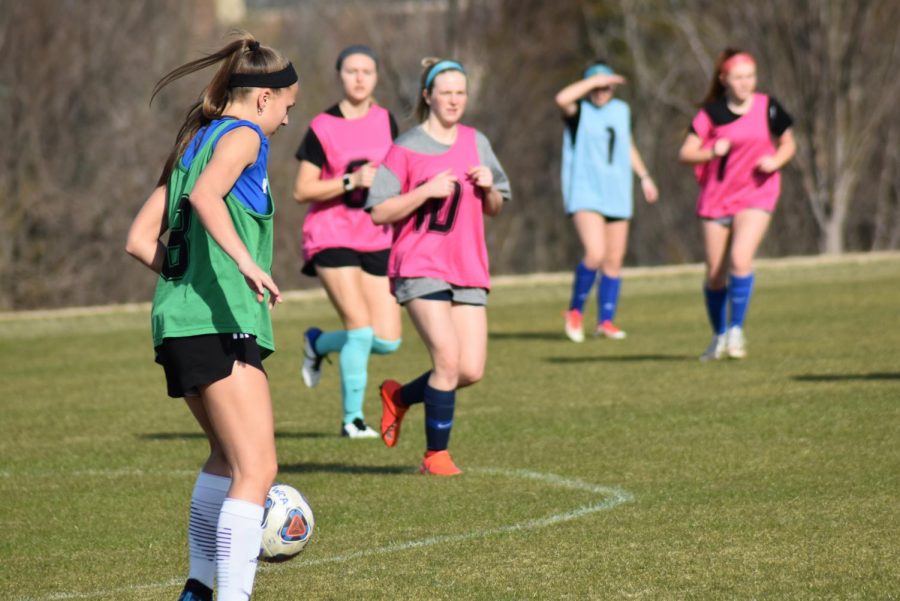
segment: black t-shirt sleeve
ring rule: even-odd
[[[786,130],[792,126],[793,120],[791,116],[774,97],[769,97],[768,113],[768,121],[770,132],[774,138],[780,137]]]
[[[393,115],[389,112],[388,112],[390,128],[391,136],[392,141],[398,137],[399,133],[399,129],[395,119]]]
[[[326,161],[325,153],[320,141],[314,131],[310,128],[305,135],[295,155],[298,161],[307,161],[321,169],[324,165]],[[388,113],[392,140],[395,140],[399,134],[399,128],[392,114]],[[326,114],[343,118],[344,117],[337,104],[325,110]]]
[[[304,137],[295,155],[298,161],[307,161],[316,166],[322,168],[326,161],[325,153],[320,141],[314,131],[310,127]]]
[[[298,161],[307,161],[322,169],[326,161],[325,153],[320,141],[312,128],[309,128],[295,155]],[[325,114],[343,118],[339,104],[334,104],[325,111]]]

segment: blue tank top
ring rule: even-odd
[[[185,169],[189,168],[196,154],[213,134],[217,126],[225,121],[231,121],[217,136],[213,143],[213,152],[219,139],[228,132],[238,127],[246,126],[257,132],[260,138],[260,147],[258,156],[255,162],[244,170],[232,188],[231,193],[247,208],[257,213],[264,215],[271,213],[273,209],[269,204],[267,168],[267,160],[269,147],[267,138],[259,127],[254,123],[229,117],[224,117],[213,121],[200,129],[190,143],[182,156],[181,161]]]
[[[571,214],[579,210],[592,210],[609,217],[630,219],[633,211],[633,180],[630,154],[631,142],[630,108],[624,101],[614,98],[600,108],[585,99],[579,102],[579,122],[574,136],[567,126],[564,134],[561,181],[566,213]]]

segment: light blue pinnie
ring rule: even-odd
[[[580,101],[578,126],[574,135],[568,126],[564,130],[561,180],[565,211],[570,215],[579,210],[597,211],[608,217],[631,219],[633,212],[633,183],[630,152],[631,144],[630,108],[626,102],[613,97],[608,103],[598,107],[585,98]],[[596,65],[585,72],[585,78],[595,74],[597,68],[606,68],[611,75],[613,71],[604,65]]]

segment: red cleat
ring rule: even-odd
[[[399,437],[400,427],[404,416],[408,407],[399,402],[399,392],[401,388],[401,384],[394,380],[384,380],[380,387],[380,391],[382,402],[382,414],[380,426],[381,436],[387,447],[394,447],[397,443]]]
[[[584,335],[582,323],[582,314],[578,309],[573,309],[563,313],[565,321],[564,329],[567,336],[573,342],[579,343],[584,341]]]
[[[611,339],[618,340],[626,338],[626,333],[618,328],[610,321],[606,320],[596,326],[595,336],[602,336]]]
[[[463,472],[454,463],[447,449],[440,451],[427,451],[419,469],[420,474],[426,475],[449,476],[456,476]]]

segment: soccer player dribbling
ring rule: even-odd
[[[153,96],[173,81],[207,67],[219,65],[200,100],[191,107],[155,189],[143,205],[130,228],[125,250],[159,275],[151,313],[152,332],[157,362],[164,367],[169,397],[182,397],[209,440],[210,453],[198,476],[192,494],[188,528],[189,574],[179,601],[212,601],[214,580],[218,601],[247,601],[252,592],[260,546],[265,498],[277,472],[271,397],[262,359],[274,351],[270,310],[282,297],[271,276],[274,202],[270,194],[267,173],[268,139],[284,124],[300,90],[295,69],[280,53],[245,34],[216,52],[175,69],[157,83]],[[167,244],[159,239],[168,231]]]
[[[399,307],[391,295],[387,275],[387,265],[392,236],[390,226],[373,224],[369,215],[363,210],[375,172],[396,136],[397,127],[391,113],[374,103],[373,94],[377,81],[378,56],[367,46],[355,45],[341,51],[335,63],[345,96],[340,102],[314,118],[296,154],[300,164],[293,193],[298,202],[311,204],[303,225],[304,274],[318,276],[343,323],[344,330],[324,332],[315,327],[307,329],[304,335],[303,381],[314,388],[320,380],[322,360],[330,353],[338,351],[343,411],[341,435],[353,439],[378,438],[379,434],[365,422],[363,408],[370,354],[390,354],[400,347],[401,320]]]
[[[367,204],[375,223],[394,223],[394,238],[388,270],[392,291],[398,302],[406,308],[429,353],[433,367],[406,385],[387,379],[381,386],[383,410],[380,428],[384,443],[391,448],[397,444],[404,415],[412,405],[424,403],[426,450],[419,469],[422,474],[453,476],[461,473],[447,451],[453,423],[457,389],[475,384],[483,376],[487,351],[487,325],[486,306],[490,283],[487,251],[484,233],[484,217],[497,215],[511,195],[509,182],[485,135],[461,123],[468,99],[467,77],[463,65],[453,60],[425,59],[423,65],[417,114],[421,124],[397,138],[376,175]]]
[[[757,92],[757,67],[755,59],[749,53],[727,48],[719,57],[709,90],[679,152],[679,160],[692,165],[700,188],[696,212],[701,221],[704,240],[706,272],[704,290],[707,312],[713,335],[707,349],[700,357],[702,362],[728,357],[740,360],[747,355],[744,326],[754,283],[753,259],[769,225],[780,194],[780,169],[795,155],[796,147],[791,127],[792,118],[773,97]]]

